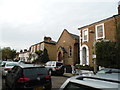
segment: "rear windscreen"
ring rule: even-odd
[[[35,78],[39,76],[48,75],[48,72],[46,68],[36,67],[34,68],[27,68],[23,69],[24,77],[29,78]]]

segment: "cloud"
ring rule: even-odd
[[[54,39],[53,40],[57,41],[60,35],[64,29],[66,29],[70,32],[79,35],[79,31],[76,29],[78,28],[91,23],[104,19],[113,15],[117,13],[117,4],[116,0],[109,0],[109,3],[105,1],[106,2],[98,2],[102,0],[95,0],[97,2],[94,2],[94,0],[34,0],[35,1],[31,0],[2,0],[4,1],[0,1],[0,13],[1,11],[0,18],[0,42],[2,46],[10,46],[18,50],[19,50],[22,48],[28,48],[32,45],[41,41],[42,41],[44,36],[50,36]],[[109,13],[108,11],[109,9]]]

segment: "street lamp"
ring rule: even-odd
[[[97,67],[96,56],[96,39],[95,32],[92,30],[89,31],[89,32],[94,34],[94,38],[93,45],[94,49],[93,47],[94,51],[94,53],[92,57],[94,61],[94,73],[98,72],[97,71]]]

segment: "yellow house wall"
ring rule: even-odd
[[[47,49],[50,61],[51,60],[56,60],[56,53],[57,53],[56,49],[56,45],[50,44],[45,43],[45,48]]]

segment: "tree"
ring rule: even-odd
[[[41,50],[34,52],[36,53],[38,57],[35,61],[35,62],[46,63],[48,60],[49,62],[49,57],[46,47],[42,52]]]
[[[5,60],[11,59],[12,61],[16,56],[16,50],[13,49],[12,51],[10,47],[6,47],[2,49],[1,48],[2,55],[2,59]]]
[[[119,68],[119,64],[120,65],[118,61],[119,61],[118,58],[118,56],[117,56],[119,52],[115,52],[118,51],[118,48],[116,48],[116,42],[105,42],[101,41],[103,42],[98,42],[96,45],[96,54],[97,58],[96,56],[97,64],[98,65],[106,67]]]
[[[42,54],[42,55],[41,59],[43,63],[45,63],[49,61],[49,57],[47,49],[45,48]]]

